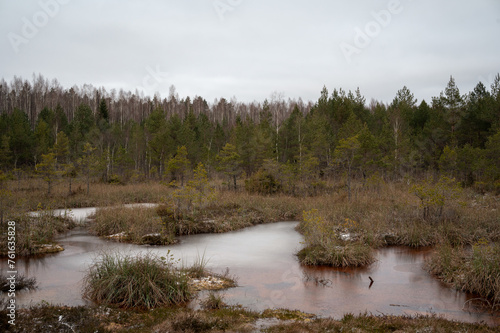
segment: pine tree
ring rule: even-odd
[[[56,142],[53,147],[52,151],[55,155],[57,163],[60,164],[64,164],[68,162],[69,154],[69,140],[65,133],[61,131],[57,133]]]
[[[445,108],[445,121],[450,125],[451,129],[451,135],[453,141],[455,138],[455,132],[460,123],[463,113],[463,100],[461,96],[458,88],[453,77],[451,76],[447,86],[445,89],[444,95],[442,92],[440,97]]]
[[[187,157],[188,156],[188,152],[185,146],[181,146],[177,148],[175,156],[168,161],[166,171],[171,174],[173,180],[177,180],[177,178],[180,178],[181,186],[185,186],[184,185],[185,176],[189,168],[190,163]]]
[[[8,203],[8,199],[12,194],[8,187],[7,179],[7,175],[1,170],[0,171],[0,226],[4,227],[3,226],[4,220],[4,214],[6,207],[9,207]]]
[[[234,190],[236,190],[237,186],[237,178],[242,172],[242,162],[238,153],[235,146],[229,143],[227,143],[219,153],[216,158],[218,163],[217,170],[221,171],[232,179]],[[230,183],[228,182],[228,188]]]
[[[90,143],[86,142],[83,147],[83,156],[79,159],[78,163],[82,172],[86,178],[87,190],[87,195],[89,195],[90,187],[90,181],[91,177],[99,172],[100,166],[99,159],[97,155],[96,148],[91,145]]]
[[[99,110],[98,115],[99,119],[104,121],[109,124],[109,113],[108,108],[106,102],[104,98],[102,98],[99,104]]]
[[[49,147],[52,146],[51,140],[50,135],[51,137],[51,132],[48,124],[43,120],[39,120],[35,129],[34,135],[35,139],[35,152],[34,157],[36,162],[41,155],[49,152]]]
[[[41,162],[37,166],[37,172],[42,176],[44,181],[46,181],[48,186],[47,195],[51,194],[52,185],[55,180],[61,173],[61,172],[57,170],[57,165],[55,155],[54,153],[50,153],[46,154],[41,154]]]
[[[7,170],[10,165],[10,161],[12,160],[12,153],[9,144],[10,138],[6,135],[2,135],[0,145],[0,169],[4,169]]]
[[[336,162],[341,165],[346,169],[347,175],[347,181],[348,197],[351,201],[351,184],[352,172],[359,157],[359,151],[361,147],[359,140],[359,134],[355,135],[346,139],[341,139],[338,145],[335,150],[334,155]]]
[[[165,160],[167,156],[169,146],[171,145],[170,134],[167,129],[164,111],[158,106],[150,115],[146,120],[145,127],[149,135],[148,146],[148,150],[150,158],[153,158],[156,163],[158,169],[159,177],[162,177]]]
[[[27,164],[31,160],[33,145],[33,138],[27,114],[16,108],[10,116],[8,122],[8,129],[7,134],[10,139],[9,146],[12,152],[14,168],[17,169],[19,164]]]

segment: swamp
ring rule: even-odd
[[[87,93],[42,93],[34,88],[22,99],[13,92],[5,111],[0,110],[0,332],[52,331],[59,332],[204,332],[429,331],[494,332],[500,324],[500,77],[496,75],[489,89],[480,82],[469,94],[461,95],[452,76],[441,96],[419,103],[405,85],[391,103],[367,102],[360,92],[323,89],[317,103],[276,99],[244,104],[222,100],[210,105],[204,99],[125,97],[112,97],[87,85]],[[38,101],[41,95],[53,104],[36,103],[29,110],[21,107],[26,100]]]

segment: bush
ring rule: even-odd
[[[419,198],[421,202],[420,206],[423,210],[423,219],[430,221],[439,221],[443,219],[443,209],[445,205],[453,203],[458,197],[462,189],[460,188],[455,180],[442,176],[436,184],[433,184],[427,181],[413,186],[409,191],[414,194]]]
[[[275,194],[281,192],[282,187],[278,179],[271,173],[265,170],[261,169],[253,175],[249,179],[245,180],[245,190],[251,193],[256,193],[266,195],[270,195]]]
[[[117,175],[112,175],[108,177],[107,182],[109,184],[119,185],[123,185],[125,184],[123,180]]]
[[[187,302],[191,297],[188,285],[188,277],[174,268],[173,263],[150,253],[136,256],[114,254],[104,254],[91,265],[84,279],[83,296],[88,299],[100,304],[113,305],[125,308],[144,308],[148,309]]]

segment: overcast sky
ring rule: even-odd
[[[385,102],[391,102],[397,91],[406,85],[419,101],[427,100],[443,91],[452,74],[462,94],[471,91],[480,80],[489,88],[495,74],[500,73],[500,0],[357,0],[162,0],[131,1],[127,0],[52,0],[22,1],[0,0],[0,76],[9,82],[16,75],[30,80],[33,73],[39,73],[50,79],[57,78],[65,88],[86,83],[111,89],[140,90],[151,96],[157,91],[164,97],[168,96],[170,86],[174,84],[180,97],[201,96],[211,103],[215,98],[235,96],[239,102],[262,101],[276,91],[288,98],[316,101],[324,85],[331,91],[335,88],[354,91],[358,86],[368,102],[373,98]]]

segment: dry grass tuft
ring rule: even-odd
[[[162,306],[185,303],[191,298],[187,275],[175,269],[172,263],[164,258],[148,253],[143,255],[135,256],[105,253],[91,265],[84,279],[83,296],[99,304],[114,305],[125,308],[145,308],[150,309]]]

